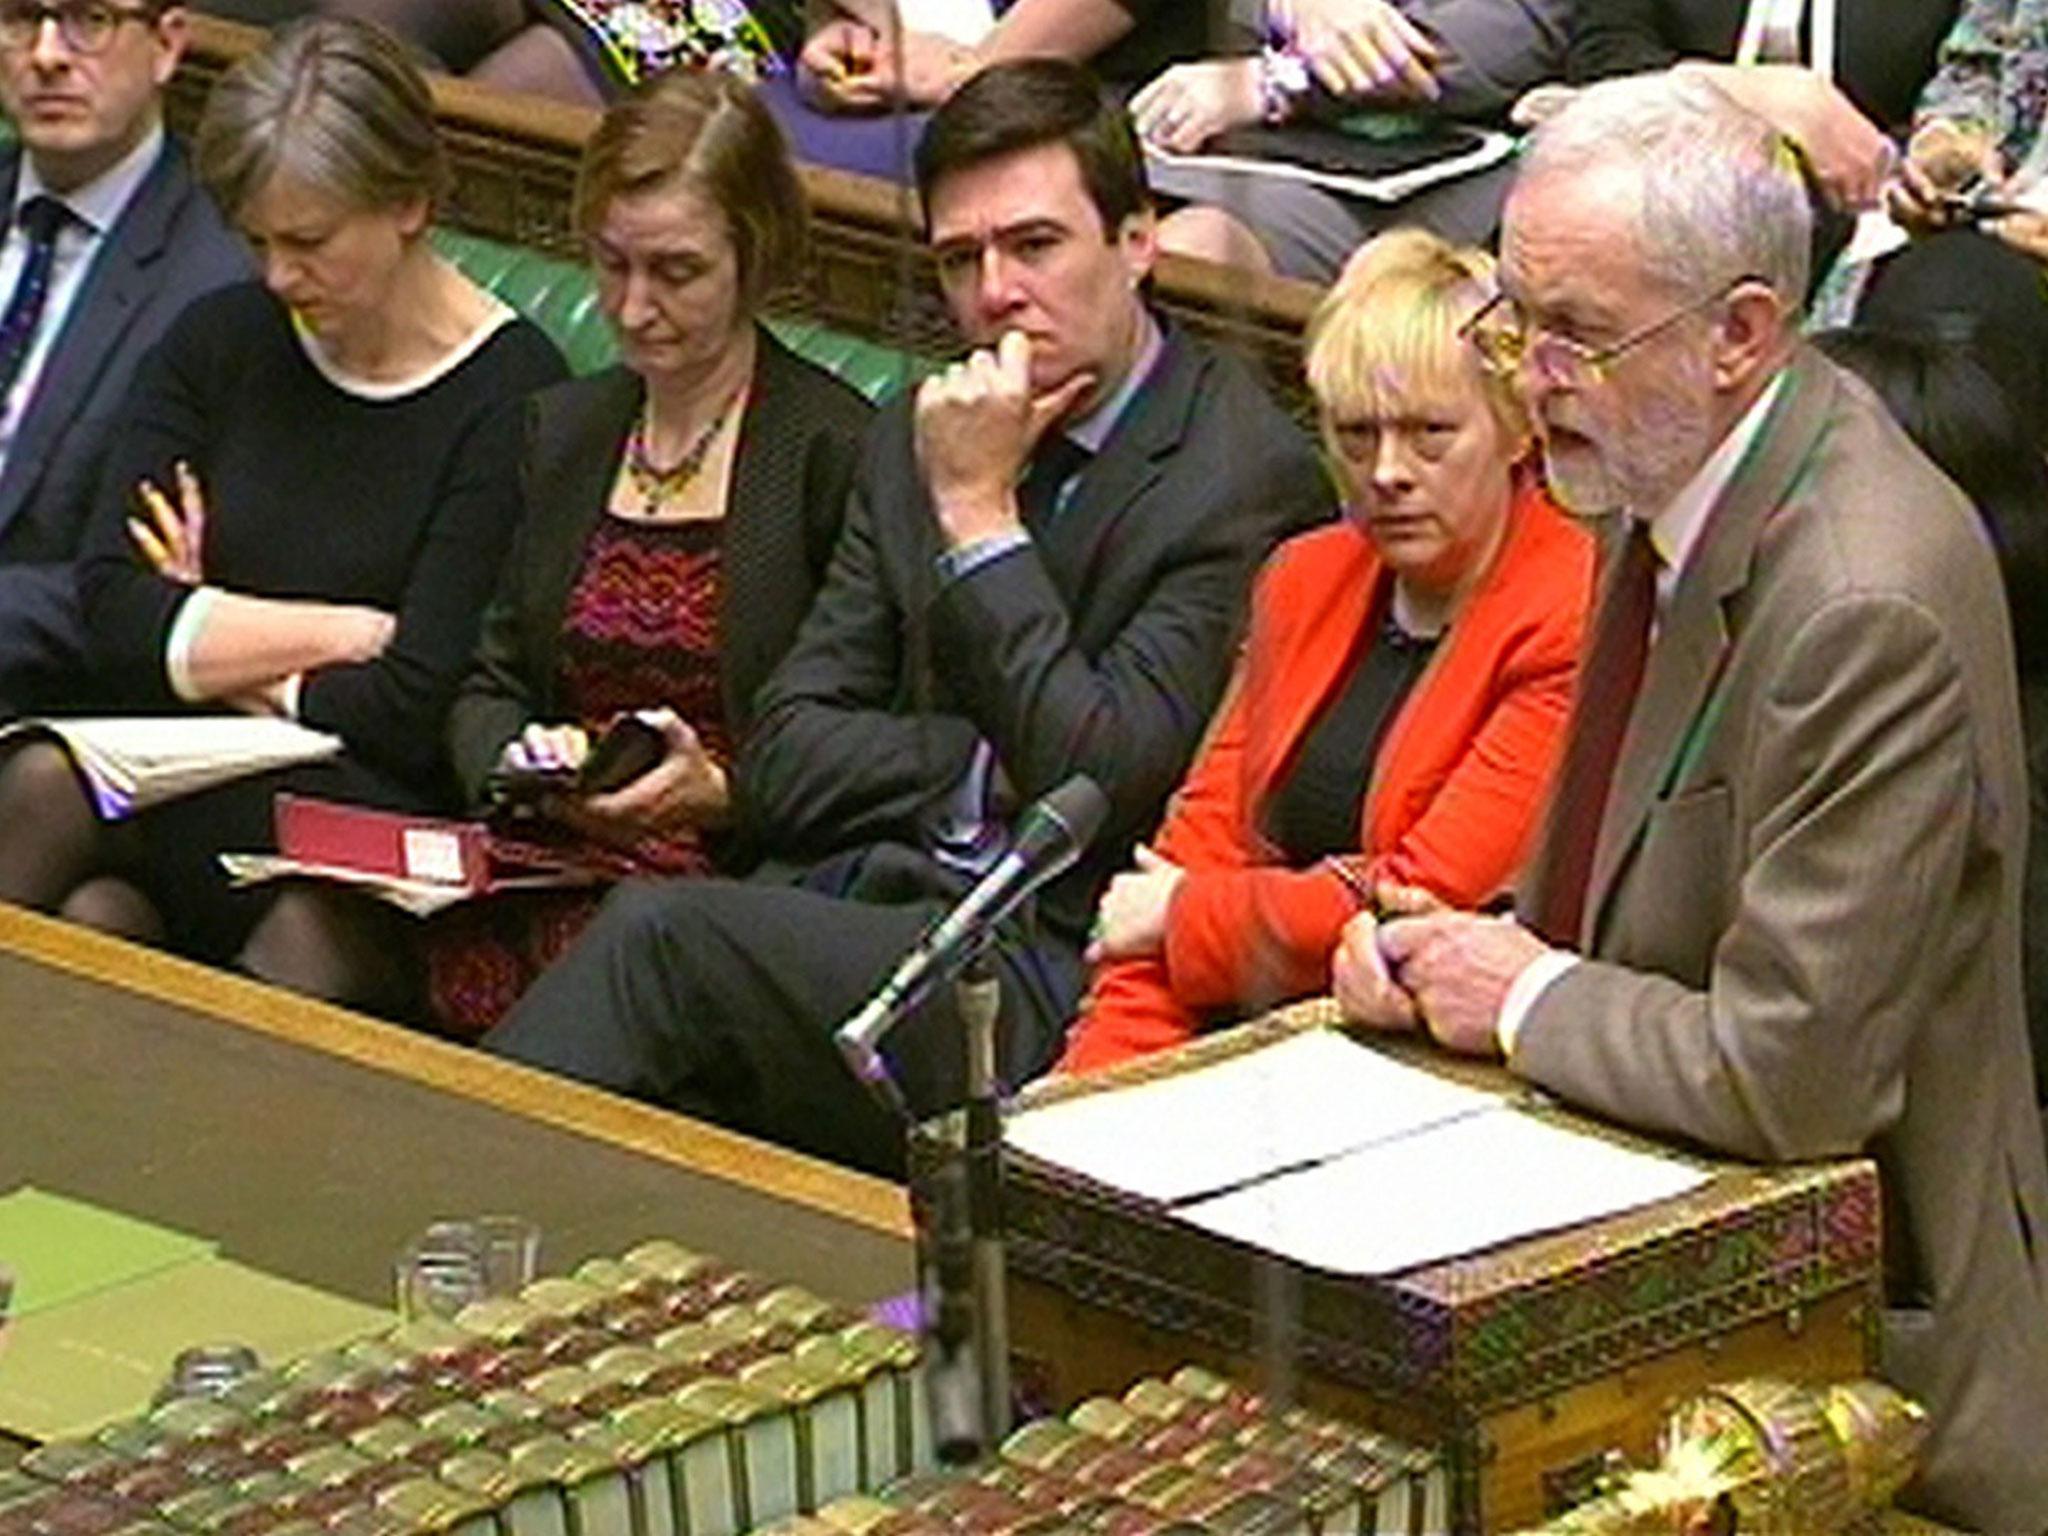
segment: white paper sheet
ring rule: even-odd
[[[990,0],[898,0],[897,12],[906,30],[934,33],[966,47],[974,47],[992,30],[995,19]]]
[[[1500,1106],[1500,1095],[1447,1082],[1433,1073],[1403,1064],[1335,1032],[1318,1030],[1172,1078],[1029,1110],[1010,1119],[1004,1135],[1012,1147],[1115,1187],[1163,1203],[1189,1199],[1380,1140]]]
[[[1488,1112],[1437,1122],[1409,1136],[1384,1141],[1325,1163],[1181,1208],[1180,1216],[1196,1226],[1325,1271],[1360,1275],[1392,1273],[1598,1218],[1685,1192],[1706,1181],[1707,1173],[1670,1159],[1634,1151],[1554,1125],[1505,1104]]]

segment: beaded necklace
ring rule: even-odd
[[[643,516],[654,516],[690,485],[702,468],[712,446],[725,425],[742,391],[735,390],[675,464],[663,470],[653,462],[648,442],[652,405],[651,400],[642,408],[626,444],[625,461],[629,479],[641,499]]]

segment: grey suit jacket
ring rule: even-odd
[[[65,319],[0,471],[0,712],[62,704],[79,658],[81,636],[71,572],[110,436],[138,362],[192,298],[249,275],[249,257],[192,177],[183,151],[170,142],[111,229]],[[0,157],[0,207],[11,205],[20,156],[13,150]]]
[[[1514,1049],[1517,1072],[1567,1098],[1636,1125],[1760,1161],[1871,1154],[1883,1173],[1888,1303],[1881,1340],[1884,1374],[1927,1405],[1934,1423],[1916,1501],[1942,1520],[2005,1533],[2048,1529],[2048,1185],[2023,1020],[2020,919],[2028,798],[2012,656],[1998,568],[1971,508],[1854,380],[1809,351],[1798,356],[1762,435],[1719,502],[1662,618],[1597,843],[1580,948],[1588,956],[1538,997]],[[1550,877],[1547,845],[1530,873],[1530,895]]]

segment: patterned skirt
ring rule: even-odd
[[[558,25],[580,44],[581,51],[608,87],[627,88],[674,67],[717,68],[753,82],[783,72],[800,36],[800,20],[787,0],[601,0],[545,0]]]

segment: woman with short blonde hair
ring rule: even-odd
[[[1105,893],[1090,953],[1097,971],[1060,1065],[1077,1072],[1178,1043],[1204,1027],[1329,988],[1331,955],[1351,917],[1372,907],[1382,883],[1422,887],[1455,906],[1478,906],[1506,891],[1527,849],[1561,742],[1591,579],[1590,541],[1548,501],[1529,462],[1527,423],[1511,389],[1488,371],[1463,332],[1494,291],[1491,258],[1409,229],[1363,246],[1314,316],[1307,366],[1330,464],[1347,504],[1343,520],[1281,546],[1257,583],[1245,652],[1222,713],[1151,847]]]

